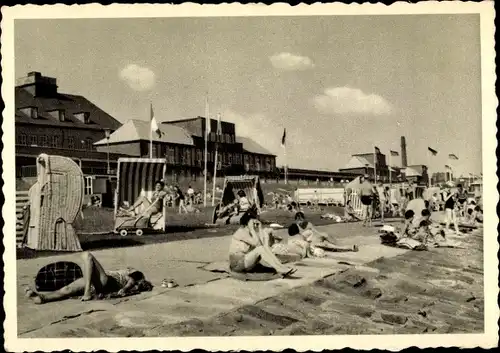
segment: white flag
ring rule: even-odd
[[[155,117],[152,105],[151,103],[150,110],[151,126],[151,130],[157,134],[160,139],[162,135],[162,134],[161,130],[160,130]]]

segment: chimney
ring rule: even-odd
[[[53,97],[57,96],[57,82],[55,78],[43,76],[40,72],[28,72],[27,76],[21,78],[16,80],[16,87],[21,87],[28,92],[34,96]]]
[[[405,138],[403,135],[401,138],[401,152],[402,164],[403,168],[407,167],[408,165],[407,158],[406,143]]]

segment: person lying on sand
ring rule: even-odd
[[[233,234],[229,252],[229,262],[231,271],[242,273],[247,272],[251,272],[254,267],[258,264],[273,269],[284,277],[288,276],[296,272],[296,269],[288,267],[282,264],[272,251],[270,247],[269,233],[262,231],[262,226],[260,222],[257,218],[257,209],[254,206],[244,213],[240,220],[240,228]]]
[[[329,234],[318,231],[311,222],[306,221],[304,213],[298,212],[295,217],[295,223],[290,226],[289,232],[302,235],[300,236],[309,243],[311,253],[317,257],[322,257],[325,255],[324,251],[351,251],[358,252],[358,245],[348,246],[338,246]]]
[[[302,259],[307,257],[311,255],[309,243],[301,237],[290,238],[285,242],[284,238],[278,235],[269,228],[263,230],[268,232],[271,243],[271,249],[274,254],[278,256],[296,256]],[[291,233],[289,228],[289,235],[292,237],[299,233]]]
[[[83,295],[80,300],[88,301],[96,297],[103,297],[107,295],[125,296],[131,294],[152,290],[153,286],[150,282],[146,280],[142,272],[132,269],[127,269],[115,271],[105,271],[103,267],[91,253],[87,252],[82,254],[83,266],[83,277],[78,279],[66,286],[54,292],[38,292],[28,287],[25,290],[25,294],[37,304],[41,304],[49,302],[60,301],[74,296]]]

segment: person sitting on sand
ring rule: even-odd
[[[358,252],[358,245],[348,246],[343,246],[337,245],[330,235],[317,230],[312,223],[305,220],[304,213],[298,212],[295,217],[295,223],[289,227],[289,234],[299,232],[299,233],[309,244],[311,253],[317,257],[324,257],[324,251],[351,251]]]
[[[252,207],[244,213],[240,220],[240,228],[233,234],[229,252],[229,262],[231,271],[242,273],[251,272],[258,264],[273,269],[284,277],[291,275],[296,269],[285,266],[280,261],[270,249],[270,241],[268,232],[262,232],[261,224],[257,216],[257,211],[256,207]]]
[[[131,294],[152,290],[153,286],[150,282],[146,280],[143,273],[130,268],[116,271],[105,271],[103,267],[91,253],[86,252],[82,254],[83,266],[83,277],[78,279],[66,286],[54,292],[38,292],[28,287],[25,291],[26,296],[33,300],[37,304],[41,304],[49,302],[60,301],[72,297],[82,295],[81,300],[88,301],[96,297],[100,298],[107,295],[125,296]]]
[[[154,215],[162,212],[163,208],[163,203],[167,193],[165,190],[165,185],[163,181],[157,181],[155,184],[155,190],[152,196],[152,198],[150,201],[145,195],[141,195],[137,200],[130,208],[126,209],[120,209],[125,213],[131,216],[135,215],[135,211],[139,206],[144,205],[145,209],[141,214],[142,217],[150,218]]]

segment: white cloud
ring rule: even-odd
[[[314,64],[310,58],[303,56],[296,55],[285,52],[280,53],[270,57],[270,61],[275,68],[280,69],[286,71],[297,71],[306,70],[314,67]]]
[[[367,94],[359,89],[344,87],[327,88],[323,94],[314,97],[313,102],[317,110],[323,114],[354,114],[377,115],[391,114],[392,108],[391,104],[382,97],[375,94]]]
[[[130,64],[121,70],[119,74],[120,78],[126,82],[129,86],[131,88],[136,91],[146,91],[150,89],[154,86],[155,82],[155,73],[148,68],[139,66],[134,64]]]

